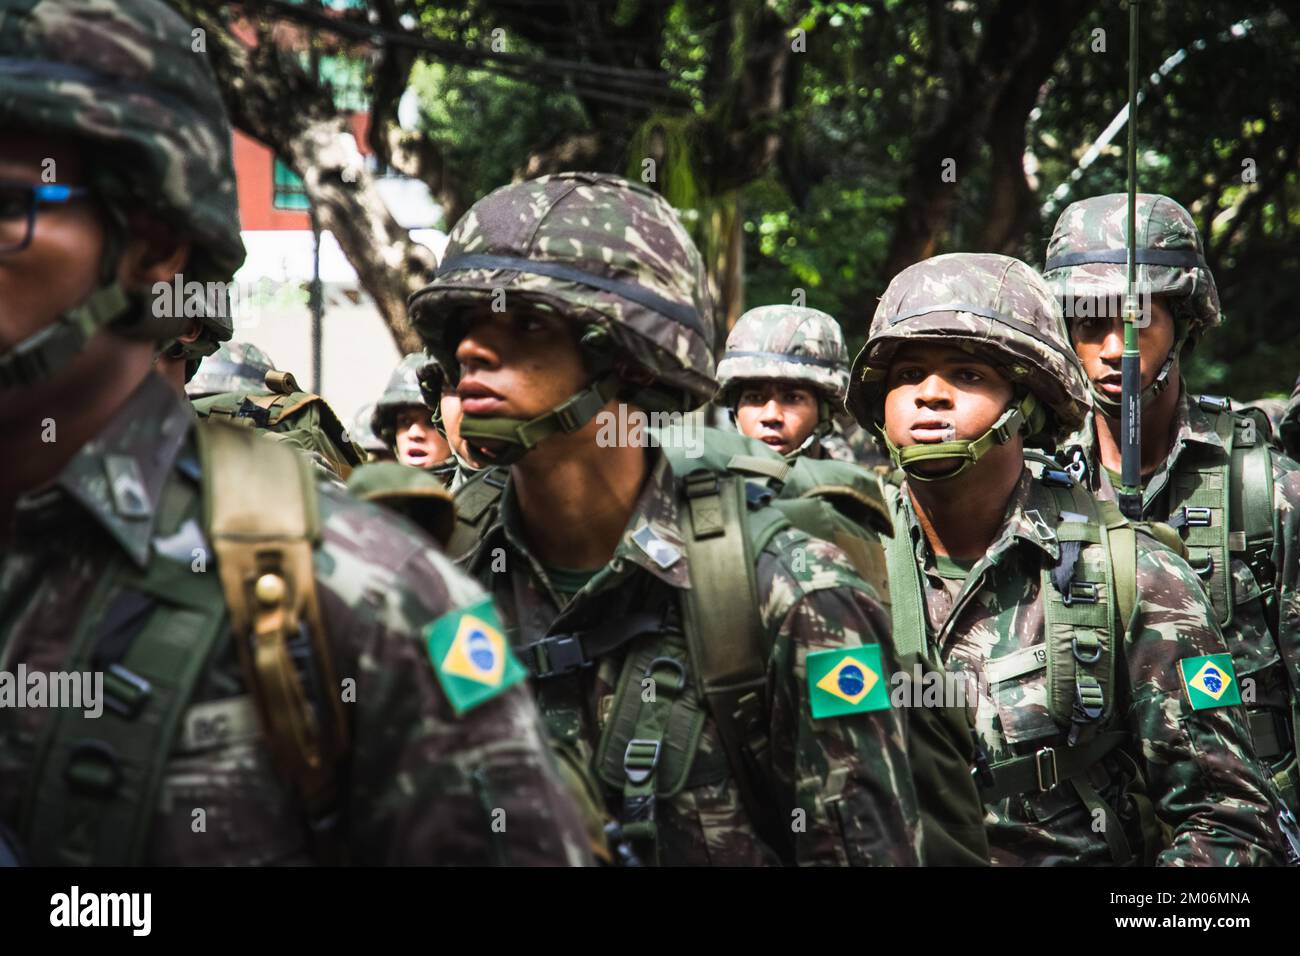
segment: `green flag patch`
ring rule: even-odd
[[[424,632],[431,662],[445,694],[458,716],[486,701],[524,679],[526,671],[514,656],[503,633],[497,612],[489,596],[472,605],[449,612],[427,626]]]
[[[888,709],[890,705],[880,646],[873,644],[809,653],[806,659],[806,665],[809,700],[812,716],[817,719]]]
[[[1208,709],[1241,703],[1241,697],[1232,664],[1231,654],[1221,653],[1183,659],[1179,661],[1180,672],[1191,704],[1194,710]]]

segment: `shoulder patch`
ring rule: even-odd
[[[444,692],[458,717],[524,679],[526,671],[513,654],[503,633],[497,612],[490,597],[484,597],[475,604],[449,612],[427,626],[424,633],[431,662]]]
[[[1241,703],[1241,697],[1229,652],[1181,659],[1179,663],[1182,679],[1193,710],[1211,709]]]
[[[890,707],[887,683],[884,672],[880,644],[871,644],[809,653],[806,659],[806,666],[809,702],[813,720],[885,709]]]

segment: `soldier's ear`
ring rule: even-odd
[[[172,282],[175,276],[182,273],[189,259],[192,247],[191,241],[178,236],[173,228],[151,216],[136,213],[129,218],[126,230],[127,239],[118,266],[118,280],[126,290],[148,289],[158,282]]]

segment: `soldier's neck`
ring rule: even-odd
[[[953,479],[936,482],[907,481],[906,487],[919,523],[934,554],[964,561],[977,559],[985,555],[994,542],[1004,523],[1008,504],[1023,472],[1023,449],[1018,441],[992,448],[973,468]]]
[[[1172,452],[1182,385],[1181,380],[1177,378],[1178,368],[1176,364],[1171,372],[1172,384],[1141,411],[1141,473],[1144,478],[1158,470]],[[1120,473],[1122,465],[1120,440],[1122,434],[1119,420],[1094,412],[1098,454],[1102,465],[1113,472]]]
[[[620,444],[610,447],[599,446],[593,424],[571,435],[556,435],[540,443],[511,468],[511,482],[522,521],[525,540],[532,555],[544,565],[574,569],[599,569],[611,560],[624,532],[650,469],[646,448]]]
[[[22,398],[0,403],[0,460],[6,464],[0,470],[0,541],[9,539],[13,509],[18,498],[53,480],[81,448],[104,428],[150,372],[152,350],[124,349],[112,362],[88,368],[81,358],[52,381],[14,392]]]

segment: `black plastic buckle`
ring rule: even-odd
[[[750,510],[757,510],[770,504],[774,496],[772,489],[753,481],[745,481],[745,488],[747,504]]]
[[[1204,564],[1199,566],[1193,563],[1189,559],[1188,565],[1198,576],[1204,579],[1208,579],[1213,576],[1214,566],[1214,559],[1212,554],[1206,554]]]
[[[1194,507],[1184,506],[1182,510],[1184,517],[1184,523],[1189,527],[1209,527],[1212,523],[1212,513],[1210,508],[1198,506]]]
[[[974,741],[974,760],[975,764],[971,772],[975,778],[978,786],[985,790],[991,790],[995,785],[996,779],[992,771],[987,752],[979,740],[977,732],[972,728],[971,735]]]
[[[1062,603],[1068,607],[1076,604],[1096,604],[1099,600],[1099,589],[1096,582],[1081,582],[1071,578],[1066,591],[1062,595]]]
[[[1248,551],[1246,562],[1257,580],[1265,590],[1271,590],[1276,576],[1276,566],[1272,558],[1271,550],[1264,546],[1255,546]]]
[[[634,784],[644,783],[656,769],[660,757],[661,741],[641,738],[632,738],[628,743],[625,752],[623,764],[625,775]]]
[[[1047,792],[1057,785],[1058,781],[1057,766],[1055,750],[1050,747],[1045,747],[1035,753],[1035,762],[1038,784],[1040,792]]]
[[[579,637],[570,633],[546,637],[528,646],[524,655],[532,665],[530,669],[536,678],[545,679],[566,675],[590,665],[591,661],[587,660]]]
[[[1040,480],[1050,486],[1069,488],[1074,486],[1074,480],[1068,472],[1064,470],[1045,467],[1041,473]]]
[[[714,472],[704,469],[696,469],[685,476],[683,480],[684,494],[689,499],[704,497],[718,493],[720,485],[718,475]]]
[[[111,711],[126,719],[134,719],[142,710],[152,696],[152,686],[148,681],[119,664],[112,664],[107,669],[104,682],[105,704]]]

